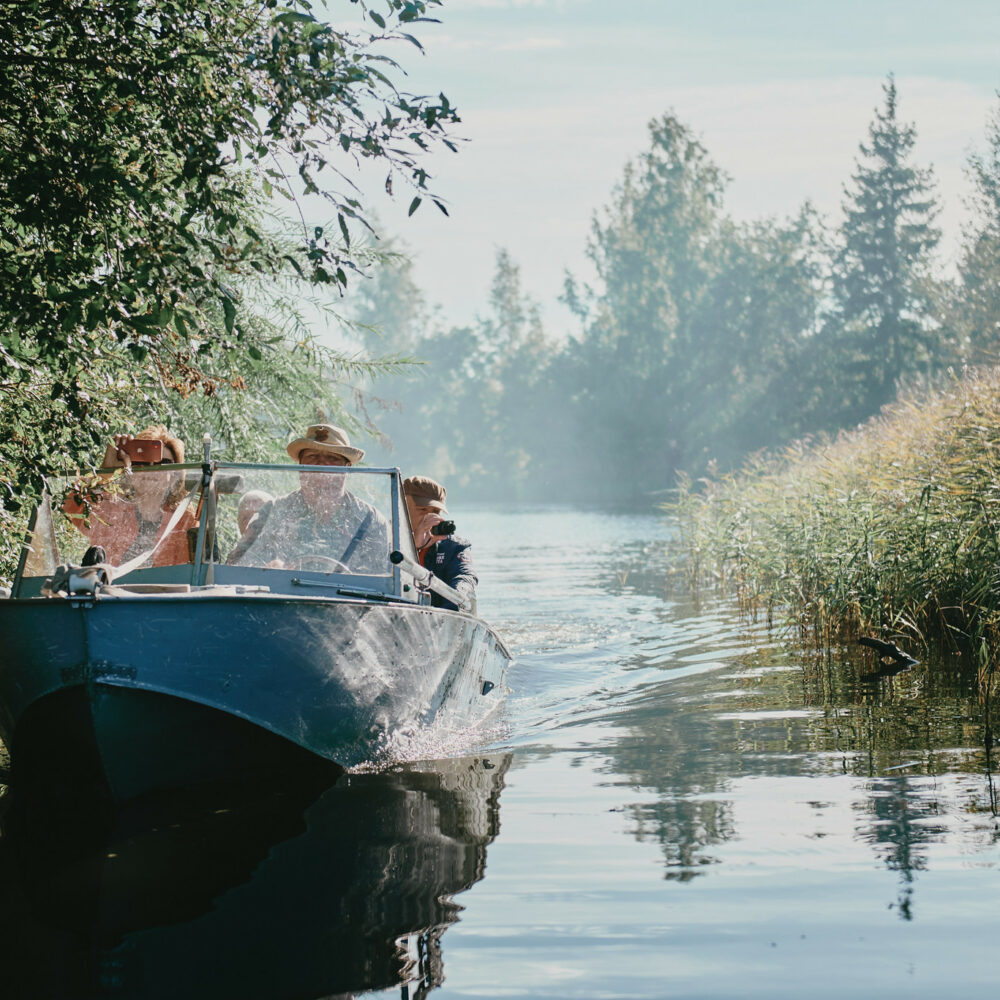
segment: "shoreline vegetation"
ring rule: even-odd
[[[734,591],[743,613],[785,622],[821,647],[869,636],[927,647],[936,644],[974,656],[988,691],[997,666],[1000,619],[1000,367],[971,371],[933,389],[910,388],[872,420],[828,440],[799,442],[780,452],[753,457],[736,474],[681,481],[675,500],[663,505],[678,526],[678,538],[669,556],[672,572],[694,588],[713,585]]]

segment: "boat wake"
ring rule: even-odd
[[[369,759],[348,770],[354,773],[365,773],[420,761],[437,760],[473,755],[478,752],[493,751],[506,744],[510,737],[510,726],[506,715],[501,708],[476,724],[469,726],[456,726],[444,718],[425,726],[418,725],[385,732],[378,737],[374,752]]]

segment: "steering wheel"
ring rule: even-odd
[[[307,571],[344,573],[348,574],[352,572],[348,566],[342,562],[333,558],[318,554],[307,554],[294,560],[291,568],[300,571]]]

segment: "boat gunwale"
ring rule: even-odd
[[[508,660],[514,659],[505,642],[488,621],[468,612],[412,602],[405,599],[380,599],[343,595],[308,594],[292,595],[286,593],[249,590],[243,593],[233,593],[238,585],[209,585],[184,592],[140,593],[110,593],[99,591],[92,595],[75,595],[64,597],[49,597],[40,595],[8,598],[0,602],[0,608],[22,605],[39,606],[47,603],[55,607],[67,603],[74,608],[90,610],[101,604],[113,603],[156,603],[162,601],[172,604],[182,603],[186,600],[197,601],[200,605],[207,602],[232,603],[256,602],[296,605],[329,605],[366,606],[374,608],[389,608],[437,616],[455,617],[483,627],[499,646]]]

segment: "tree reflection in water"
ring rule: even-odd
[[[331,997],[402,986],[411,998],[423,997],[444,979],[440,938],[462,909],[452,898],[483,877],[486,848],[498,833],[500,793],[510,757],[501,754],[488,758],[461,758],[408,766],[383,773],[347,773],[329,788],[290,788],[267,794],[222,794],[182,814],[176,801],[149,801],[117,816],[112,828],[89,840],[71,817],[62,816],[63,828],[26,828],[16,806],[7,821],[0,856],[0,953],[7,995],[60,998],[259,997]]]
[[[870,843],[889,869],[899,873],[900,885],[898,899],[894,905],[903,919],[912,919],[912,902],[916,873],[927,868],[927,847],[935,840],[944,838],[948,832],[947,824],[936,822],[940,814],[936,791],[924,782],[907,777],[875,778],[866,787],[868,798],[856,805],[857,812],[868,820],[859,826],[858,835]]]
[[[666,878],[686,883],[725,861],[724,844],[740,840],[740,815],[735,803],[746,790],[746,779],[842,776],[850,781],[855,839],[870,845],[879,863],[899,875],[899,897],[890,904],[904,920],[912,919],[917,874],[928,866],[928,849],[941,840],[961,840],[970,854],[991,848],[998,839],[990,750],[992,741],[973,669],[957,656],[940,655],[901,672],[880,671],[871,651],[854,646],[822,654],[759,626],[738,622],[725,604],[679,600],[662,604],[660,638],[638,636],[633,662],[626,667],[648,677],[650,663],[660,667],[660,681],[639,684],[606,719],[625,733],[610,747],[608,771],[625,775],[644,801],[629,808],[636,837],[660,841]],[[633,594],[657,586],[656,579],[628,574]],[[714,662],[714,670],[691,670],[689,664]],[[776,832],[784,818],[773,815]],[[608,590],[623,586],[609,579]]]

